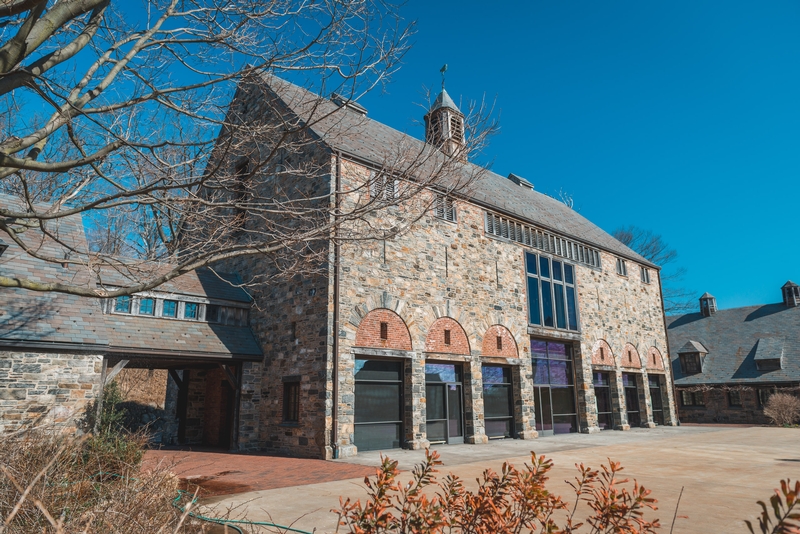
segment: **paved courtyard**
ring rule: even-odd
[[[575,464],[580,462],[596,468],[608,458],[623,462],[625,476],[635,478],[652,491],[660,509],[646,517],[661,519],[664,532],[668,532],[682,486],[683,491],[674,528],[674,533],[724,533],[747,532],[742,520],[754,518],[758,514],[757,500],[769,498],[781,478],[800,479],[800,430],[759,427],[684,426],[676,428],[636,429],[626,432],[606,432],[594,435],[572,434],[522,441],[516,440],[496,441],[486,445],[455,445],[437,447],[444,462],[442,473],[452,472],[468,482],[474,481],[487,467],[498,471],[504,460],[521,466],[528,458],[530,449],[554,459],[550,489],[570,500],[570,489],[564,481],[576,476]],[[330,470],[319,472],[325,482],[312,483],[315,461],[299,460],[296,466],[296,485],[207,498],[206,503],[220,507],[239,506],[251,520],[267,520],[311,531],[334,532],[337,518],[328,511],[339,506],[339,497],[364,498],[363,475],[335,480],[330,479],[347,476],[349,470],[377,466],[380,453],[366,452],[355,458],[327,463],[343,468],[333,476]],[[400,462],[401,469],[407,470],[423,458],[423,451],[393,450],[389,455]],[[256,457],[269,464],[274,459],[267,457]]]

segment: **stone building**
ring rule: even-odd
[[[486,443],[495,438],[528,439],[560,432],[584,432],[677,424],[658,269],[585,218],[516,175],[502,177],[463,161],[458,173],[480,176],[466,188],[457,190],[428,189],[420,195],[430,208],[405,233],[388,239],[328,244],[324,271],[253,288],[252,326],[264,350],[259,414],[260,448],[292,454],[330,458],[354,455],[359,450],[426,447],[431,444]],[[366,109],[337,97],[326,101],[290,83],[266,77],[240,89],[231,107],[244,121],[307,123],[313,142],[292,154],[294,166],[312,159],[320,177],[298,184],[310,198],[316,192],[357,191],[369,199],[391,194],[418,177],[407,174],[386,180],[387,161],[395,161],[399,146],[418,155],[433,145],[446,154],[457,154],[464,141],[464,116],[444,89],[425,117],[427,144],[367,117]],[[228,262],[224,269],[249,279],[266,269],[257,257]],[[265,195],[288,188],[276,172],[265,170],[255,178]],[[270,139],[250,151],[268,154]],[[387,207],[386,218],[394,217],[403,206]]]
[[[800,288],[789,280],[781,289],[783,301],[779,303],[718,310],[715,298],[707,292],[700,298],[699,312],[667,317],[667,327],[671,350],[670,354],[678,399],[680,421],[696,423],[770,423],[762,411],[769,397],[779,390],[797,395],[800,390]]]
[[[103,385],[120,373],[140,369],[157,370],[164,381],[158,389],[168,392],[164,401],[167,415],[158,438],[160,442],[250,447],[256,438],[249,422],[256,417],[251,400],[260,377],[251,376],[245,368],[250,361],[262,361],[263,354],[247,324],[252,298],[235,284],[238,280],[234,275],[216,275],[207,270],[199,270],[177,278],[152,291],[110,301],[57,293],[40,293],[18,289],[0,288],[0,433],[31,423],[63,425],[67,430],[74,428],[88,403],[96,399]],[[27,255],[14,242],[0,249],[0,273],[7,277],[35,275],[38,280],[80,283],[82,274],[66,266],[45,262]],[[85,232],[80,217],[71,217],[51,224],[50,231],[58,234],[62,241],[84,251]],[[102,282],[107,288],[122,284],[118,273],[102,273],[97,280],[84,280],[90,287]],[[66,257],[58,245],[43,237],[38,249],[49,256]],[[0,193],[0,202],[10,206],[14,199]]]
[[[215,443],[206,436],[210,427],[218,445],[329,459],[354,455],[360,450],[421,447],[454,443],[484,443],[503,438],[529,439],[552,434],[677,424],[658,267],[653,265],[564,204],[534,190],[533,184],[513,174],[505,178],[465,161],[461,149],[465,141],[464,116],[444,89],[426,115],[425,142],[370,119],[365,108],[336,96],[329,101],[276,78],[263,77],[242,85],[230,108],[244,122],[307,124],[306,141],[277,167],[257,165],[250,178],[265,196],[293,194],[300,198],[325,198],[333,192],[353,192],[367,202],[390,197],[407,185],[422,182],[431,161],[454,161],[448,180],[430,185],[414,198],[373,215],[376,225],[424,206],[407,231],[378,240],[328,242],[314,245],[324,259],[316,269],[249,287],[247,297],[222,286],[235,329],[223,334],[215,310],[224,302],[203,283],[186,283],[203,291],[191,292],[174,287],[107,303],[80,301],[81,309],[59,314],[76,320],[63,361],[86,362],[92,371],[70,381],[88,398],[96,395],[102,370],[123,360],[142,367],[171,369],[165,409],[185,426],[168,434],[183,442]],[[43,335],[12,326],[35,316],[31,310],[0,317],[0,350],[4,350],[0,371],[0,407],[8,415],[39,394],[55,395],[56,408],[73,397],[52,371],[23,367],[50,358],[58,343],[30,343]],[[219,267],[246,282],[271,273],[272,265],[256,256],[231,260]],[[438,156],[387,178],[387,163],[408,152]],[[197,301],[196,317],[184,317],[185,304],[165,318],[163,305],[175,292]],[[225,396],[230,432],[227,442],[209,415]],[[5,290],[0,298],[70,300],[62,296],[31,297]],[[248,153],[265,153],[274,139],[263,138]],[[0,257],[0,269],[16,268],[13,252]],[[238,386],[232,400],[216,384],[227,381]],[[184,336],[180,328],[205,328],[205,337]],[[144,299],[153,299],[153,317],[141,318]],[[291,167],[317,169],[293,180]],[[247,159],[229,161],[232,167],[247,169]],[[28,376],[23,399],[15,390]],[[253,221],[238,219],[243,234]],[[214,350],[203,348],[202,340],[214,342]],[[75,330],[98,329],[80,337]],[[115,324],[125,335],[111,334]]]

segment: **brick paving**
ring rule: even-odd
[[[167,466],[182,481],[183,485],[191,489],[195,486],[200,486],[200,496],[207,497],[336,481],[357,478],[375,474],[375,467],[331,462],[320,460],[291,458],[254,454],[238,454],[215,451],[191,450],[152,450],[146,452],[142,469],[150,469],[158,465]]]

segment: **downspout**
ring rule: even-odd
[[[334,459],[339,458],[338,435],[338,420],[339,398],[338,378],[339,352],[339,318],[340,308],[339,303],[340,297],[339,293],[340,267],[340,246],[337,238],[338,228],[334,226],[334,251],[333,296],[334,300],[333,307],[333,336],[332,349],[333,353],[332,364],[332,416],[331,443]],[[338,217],[339,203],[339,194],[341,186],[341,152],[336,152],[335,187],[335,208],[334,217]]]
[[[661,269],[659,269],[658,274],[659,288],[661,305],[662,319],[664,327],[665,341],[667,353],[667,361],[665,365],[669,365],[669,375],[671,378],[671,387],[673,394],[673,405],[675,416],[675,421],[679,427],[680,426],[677,391],[675,387],[674,379],[674,375],[672,371],[671,360],[671,354],[667,329],[665,309],[664,304],[663,289],[661,277]]]

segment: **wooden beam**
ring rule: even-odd
[[[169,375],[173,380],[179,389],[183,389],[183,381],[179,375],[176,369],[169,369]]]
[[[239,382],[236,375],[233,370],[232,371],[230,366],[223,364],[219,364],[219,366],[224,372],[226,378],[229,383],[235,392],[239,389]]]
[[[129,362],[129,360],[120,360],[112,369],[107,371],[105,375],[104,382],[104,386],[111,382],[120,371],[125,368],[125,367]]]

